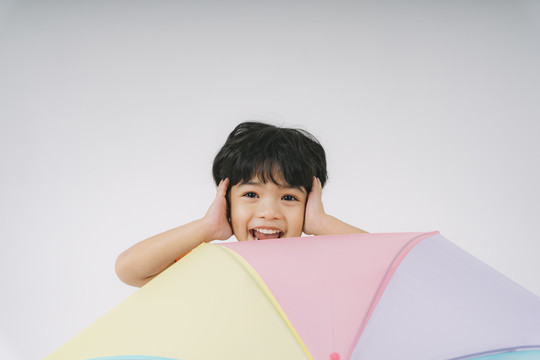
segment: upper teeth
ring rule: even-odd
[[[280,230],[268,229],[257,229],[259,228],[255,229],[255,231],[265,234],[273,234],[281,232]]]

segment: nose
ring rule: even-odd
[[[256,216],[260,218],[269,219],[277,219],[281,218],[281,212],[279,208],[279,204],[278,204],[274,201],[270,199],[265,199],[267,200],[260,201],[257,210]]]

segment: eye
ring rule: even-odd
[[[254,192],[247,192],[241,196],[244,196],[242,197],[255,198],[259,196]]]
[[[283,200],[288,201],[298,201],[298,200],[295,196],[291,195],[286,195],[282,197]]]

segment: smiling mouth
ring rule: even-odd
[[[254,228],[256,229],[249,230],[251,235],[254,240],[264,240],[271,239],[280,238],[283,236],[283,232],[279,230],[275,229]]]

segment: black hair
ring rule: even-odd
[[[225,143],[216,156],[213,163],[213,177],[217,186],[222,179],[229,178],[230,182],[229,187],[242,182],[249,182],[255,175],[264,183],[271,181],[279,186],[283,181],[292,186],[303,186],[309,194],[311,190],[314,175],[319,178],[323,187],[327,179],[326,160],[325,151],[316,138],[306,130],[290,128],[283,128],[259,122],[242,122],[229,135]]]

